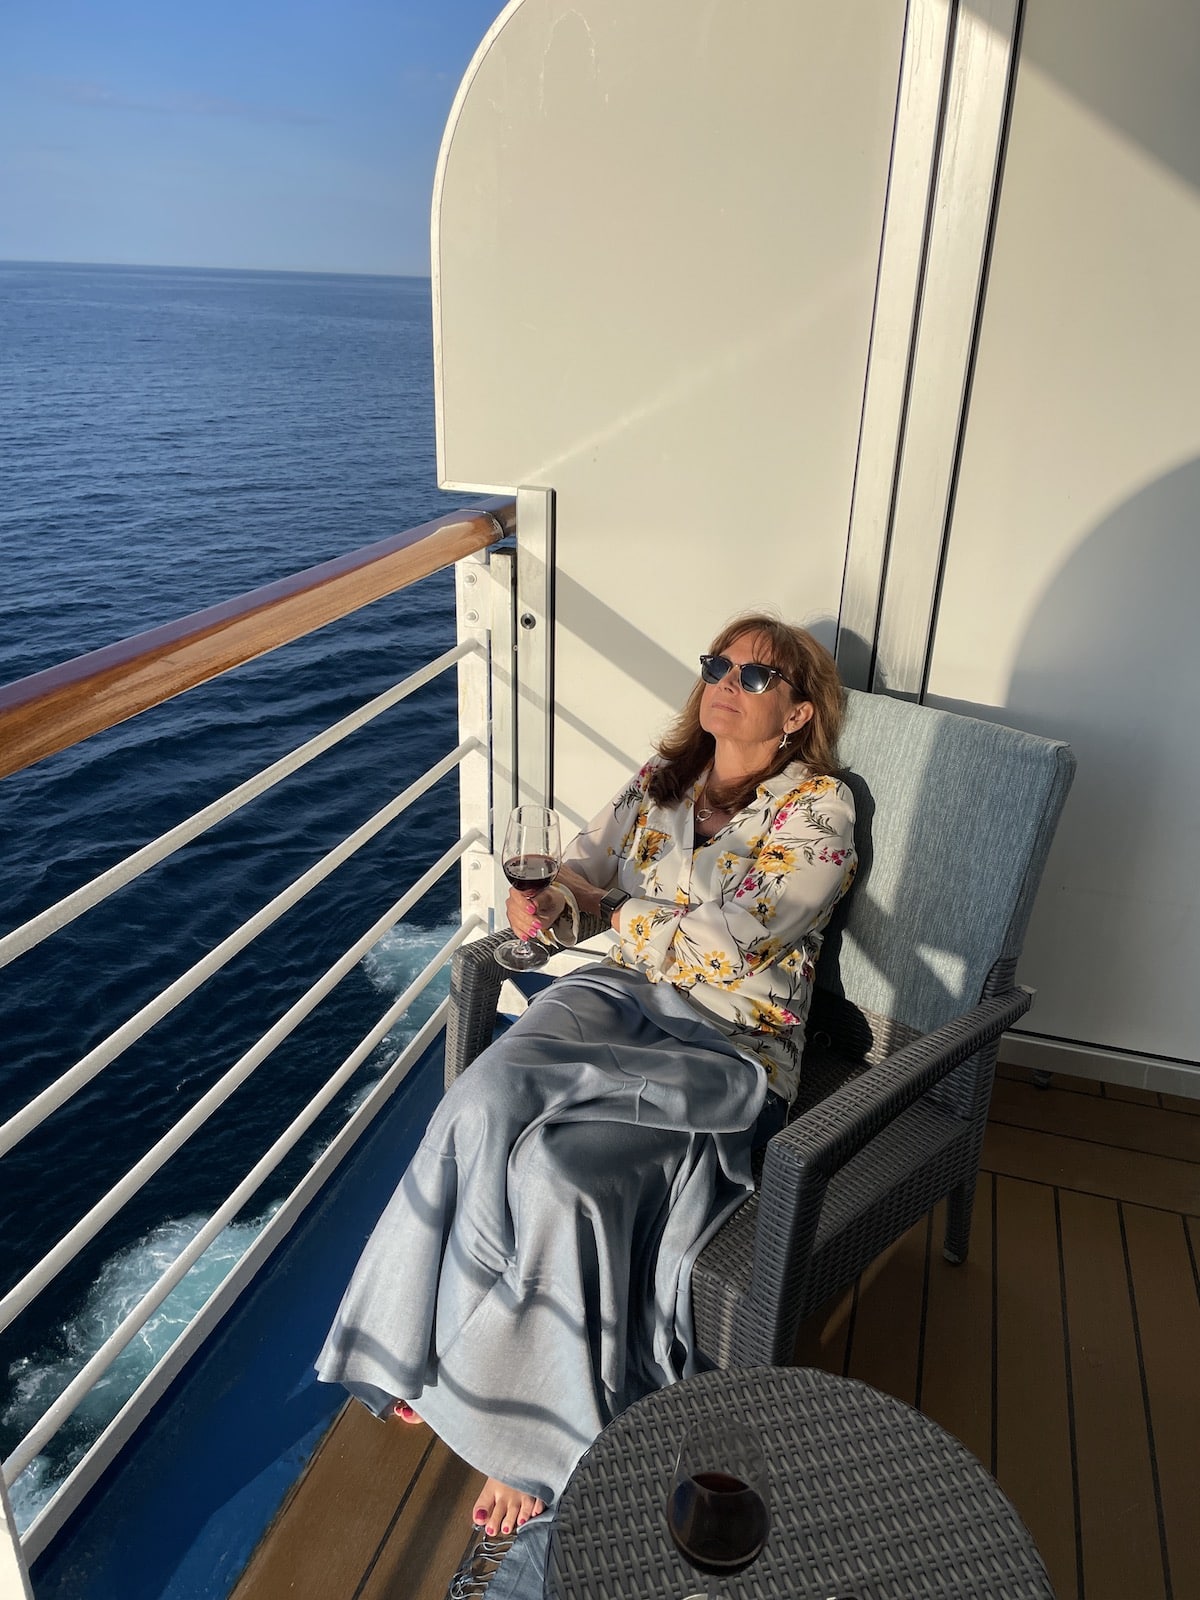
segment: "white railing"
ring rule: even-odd
[[[37,1458],[218,1236],[257,1194],[439,974],[463,941],[486,929],[492,898],[491,868],[488,727],[511,725],[512,709],[491,707],[497,681],[490,662],[490,617],[480,615],[480,581],[490,570],[478,553],[509,531],[512,507],[502,507],[500,517],[478,516],[479,535],[462,548],[461,517],[455,525],[459,581],[460,643],[1,938],[0,968],[6,967],[363,727],[445,672],[459,674],[460,741],[116,1028],[0,1126],[0,1158],[17,1146],[166,1016],[448,775],[460,772],[460,836],[302,994],[0,1299],[0,1333],[30,1307],[111,1221],[257,1071],[325,997],[457,866],[463,874],[465,912],[461,925],[350,1050],[193,1237],[27,1431],[3,1464],[3,1482],[11,1487]],[[392,1060],[270,1217],[237,1264],[39,1512],[22,1538],[27,1559],[37,1555],[152,1404],[281,1239],[443,1026],[445,1000],[405,1048]],[[46,736],[21,685],[0,693],[0,736],[6,713],[25,720],[33,754],[8,762],[14,768],[70,741]],[[89,672],[41,674],[54,694],[71,678],[69,714],[78,720]],[[130,661],[128,703],[138,710],[137,652],[114,646]],[[312,582],[274,588],[271,603],[290,604],[295,593],[312,594]],[[152,636],[161,663],[163,639],[190,636],[185,624]],[[499,562],[496,583],[511,584],[511,563]],[[329,564],[337,583],[345,581],[346,562]],[[242,661],[261,652],[239,646]],[[364,602],[351,596],[341,615]]]

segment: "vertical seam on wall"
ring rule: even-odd
[[[979,287],[973,321],[970,348],[949,483],[920,682],[917,696],[918,704],[926,702],[939,617],[966,432],[970,409],[999,210],[1020,60],[1025,13],[1025,0],[1017,0],[1010,50],[1010,57],[990,209],[982,256]]]

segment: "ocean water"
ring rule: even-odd
[[[435,488],[429,284],[426,280],[0,263],[0,684],[220,601],[468,503]],[[442,574],[0,783],[0,933],[9,930],[453,643],[453,578]],[[456,742],[454,674],[425,689],[0,973],[0,1121],[15,1111]],[[457,788],[447,779],[0,1162],[0,1292],[6,1292],[457,835]],[[0,1454],[13,1445],[450,932],[457,915],[455,873],[342,984],[0,1340]],[[204,1259],[13,1493],[20,1519],[27,1522],[331,1134],[328,1116]],[[339,1108],[343,1115],[437,1003],[432,993],[360,1071]]]

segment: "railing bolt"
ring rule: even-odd
[[[472,891],[469,896],[469,903],[474,904],[478,904],[480,900],[480,893],[477,891]]]
[[[477,573],[468,570],[464,575],[464,582],[468,585],[475,585],[477,582]]]
[[[531,630],[535,628],[537,624],[537,619],[532,613],[526,612],[520,618],[520,624],[524,629]]]
[[[472,609],[465,612],[465,620],[468,625],[477,625],[480,619],[477,611]]]

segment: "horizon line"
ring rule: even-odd
[[[37,258],[16,258],[0,257],[0,266],[33,267],[77,267],[128,270],[177,271],[271,275],[296,275],[309,276],[431,280],[431,273],[387,272],[366,270],[326,269],[294,267],[266,267],[224,266],[172,263],[101,261]]]

